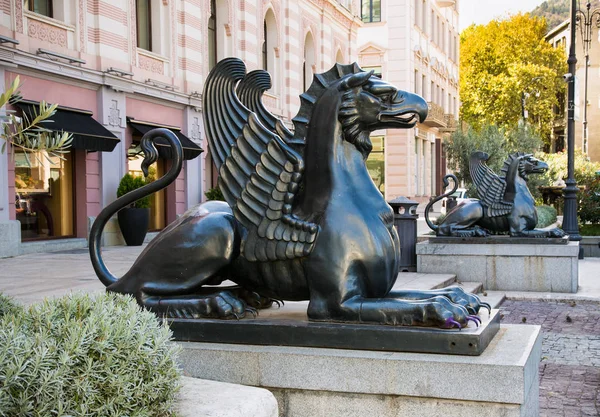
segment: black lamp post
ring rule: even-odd
[[[576,21],[581,33],[583,44],[583,48],[585,59],[584,102],[583,135],[583,139],[582,148],[584,153],[588,154],[588,125],[587,114],[588,92],[589,51],[592,43],[593,27],[600,28],[600,9],[591,10],[591,2],[587,0],[585,9],[577,8],[577,14]]]
[[[571,0],[571,11],[570,34],[571,39],[569,56],[568,60],[569,68],[569,72],[565,77],[568,83],[568,111],[567,134],[568,168],[568,177],[566,181],[566,186],[563,190],[564,203],[563,224],[563,230],[570,236],[570,240],[575,241],[579,241],[582,239],[579,233],[577,218],[577,193],[578,189],[574,175],[574,158],[575,136],[575,79],[577,58],[576,57],[576,37],[577,15],[578,10],[577,3],[578,0]]]

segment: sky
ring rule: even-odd
[[[509,14],[514,14],[520,12],[527,12],[532,10],[545,0],[462,0],[459,2],[460,30],[469,26],[473,23],[480,24],[485,24],[497,17],[505,17]]]

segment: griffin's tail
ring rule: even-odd
[[[449,186],[449,179],[452,179],[454,183],[452,190],[435,198],[429,202],[425,209],[425,219],[427,224],[433,231],[437,231],[438,227],[432,223],[429,217],[429,213],[433,204],[434,204],[442,199],[451,195],[457,190],[458,186],[458,181],[455,175],[451,174],[447,174],[449,175],[444,176],[443,181],[444,189]]]
[[[161,128],[151,130],[144,135],[141,140],[141,147],[144,153],[145,157],[142,163],[142,170],[147,177],[149,166],[157,160],[158,156],[158,152],[153,142],[159,138],[163,138],[167,140],[171,146],[172,158],[172,166],[166,174],[157,180],[122,196],[103,209],[94,222],[91,229],[89,239],[89,249],[91,261],[96,274],[100,280],[105,286],[109,286],[119,279],[109,271],[105,264],[101,254],[101,236],[106,224],[111,217],[121,209],[133,203],[139,199],[145,197],[166,187],[176,179],[182,169],[183,161],[183,150],[180,142],[176,135],[167,129]]]

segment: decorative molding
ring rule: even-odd
[[[137,45],[136,24],[135,26],[136,18],[136,5],[135,0],[129,0],[129,7],[130,17],[129,21],[130,33],[130,49],[131,65],[136,67],[137,61]]]
[[[15,23],[16,31],[20,33],[24,33],[24,27],[23,23],[24,18],[23,13],[23,0],[14,0],[15,6]]]
[[[54,44],[67,48],[67,30],[42,21],[32,19],[28,19],[27,28],[28,35],[34,38]]]
[[[229,23],[225,23],[227,24],[224,24],[225,32],[226,36],[231,37],[232,33],[231,25]]]
[[[201,142],[202,139],[201,135],[199,117],[193,117],[192,119],[192,123],[190,133],[190,138],[195,142]]]
[[[165,62],[162,60],[143,54],[138,51],[138,64],[139,68],[155,73],[162,75],[164,75],[164,70]]]
[[[276,59],[277,58],[281,57],[280,56],[280,49],[279,47],[275,47],[273,48]]]
[[[121,126],[122,119],[120,116],[120,111],[118,108],[118,101],[116,100],[111,100],[111,105],[108,111],[108,122],[110,126],[117,127]]]
[[[171,76],[174,77],[177,75],[178,50],[177,43],[178,35],[177,12],[177,1],[171,1],[170,4],[170,24],[171,34],[170,32],[171,40]],[[168,4],[168,0],[163,0],[163,4],[166,6]]]
[[[79,41],[80,43],[79,48],[80,52],[85,53],[87,48],[86,35],[87,29],[86,22],[87,8],[86,4],[86,0],[79,0],[79,11],[78,9],[79,16],[78,20],[79,24],[78,31],[79,29]]]

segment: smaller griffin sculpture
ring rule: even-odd
[[[535,228],[538,219],[534,199],[527,186],[528,176],[532,174],[542,174],[549,168],[546,163],[535,158],[531,154],[517,153],[511,154],[504,163],[501,177],[494,173],[485,163],[489,159],[489,155],[480,151],[472,153],[470,160],[470,174],[480,199],[468,199],[450,211],[439,225],[434,225],[429,218],[431,207],[438,201],[453,194],[458,186],[458,181],[455,175],[446,175],[443,180],[445,188],[449,185],[449,179],[453,179],[454,185],[452,190],[432,200],[425,209],[427,225],[439,236],[468,237],[484,237],[490,234],[508,233],[513,237],[561,237],[565,235],[564,231],[558,228],[543,230]]]

